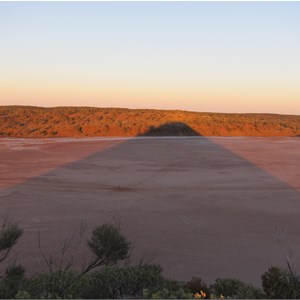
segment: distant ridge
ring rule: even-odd
[[[0,137],[37,137],[84,137],[107,136],[140,136],[147,132],[152,128],[157,128],[166,124],[173,123],[180,123],[190,127],[197,135],[208,136],[300,136],[300,116],[294,115],[266,114],[255,114],[206,113],[172,110],[136,109],[114,108],[72,107],[63,107],[47,108],[27,106],[0,106]],[[183,126],[173,126],[175,132],[167,131],[168,135],[190,135],[186,129],[180,131]],[[158,131],[153,131],[151,135],[165,135]]]

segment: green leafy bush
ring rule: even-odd
[[[239,280],[235,279],[226,278],[224,279],[217,279],[212,287],[215,292],[216,295],[221,295],[221,294],[225,297],[240,299],[257,299],[264,298],[264,296],[261,290],[257,288],[250,284],[247,284]]]
[[[5,275],[0,282],[0,298],[2,299],[6,298],[8,299],[15,298],[15,297],[19,291],[23,282],[25,273],[25,269],[20,265],[15,265],[8,267],[5,272]]]
[[[165,279],[163,283],[160,287],[158,287],[156,291],[152,291],[152,293],[149,289],[145,289],[143,292],[143,298],[158,299],[189,299],[193,298],[193,293],[187,288],[185,283],[173,280],[171,280]]]
[[[7,268],[4,275],[0,277],[1,278],[0,283],[0,298],[13,298],[18,292],[21,284],[24,278],[25,270],[21,265],[12,265]],[[0,231],[0,263],[4,261],[8,256],[14,246],[22,235],[23,231],[17,224],[13,224],[9,223],[7,219],[4,219]]]
[[[23,232],[23,230],[16,224],[11,224],[6,220],[4,220],[0,231],[0,262],[4,261],[7,257],[13,246],[17,243],[18,239],[22,236]]]
[[[147,289],[151,293],[160,288],[163,284],[165,279],[163,278],[160,267],[153,265],[140,265],[138,266],[133,266],[121,268],[117,267],[111,267],[107,266],[100,270],[87,275],[84,278],[84,289],[81,295],[82,298],[115,298],[134,297],[141,298],[143,295],[143,290]]]
[[[18,295],[20,298],[20,295],[27,295],[31,298],[38,299],[45,299],[74,298],[80,298],[80,291],[83,286],[81,278],[80,279],[79,274],[73,271],[58,271],[60,272],[38,274],[24,281],[22,288]]]
[[[94,253],[94,258],[90,264],[86,267],[82,274],[84,274],[99,266],[104,265],[114,265],[120,260],[127,258],[130,246],[130,242],[121,234],[120,229],[114,226],[109,224],[104,224],[106,225],[99,226],[93,230],[91,239],[87,241],[90,249]]]
[[[275,267],[270,267],[262,276],[262,285],[265,292],[268,298],[276,299],[293,299],[300,298],[300,277],[290,271],[285,270]]]

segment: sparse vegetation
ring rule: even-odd
[[[291,269],[285,270],[274,267],[269,268],[262,276],[263,291],[251,284],[247,284],[237,279],[216,279],[214,283],[209,286],[200,278],[194,276],[189,282],[183,282],[167,279],[163,276],[161,268],[157,265],[144,264],[119,266],[118,262],[128,258],[130,243],[122,234],[119,227],[108,224],[94,228],[91,238],[87,242],[90,249],[94,255],[90,264],[81,271],[73,270],[73,264],[68,263],[68,268],[49,269],[49,271],[25,278],[25,269],[20,265],[14,265],[7,267],[5,273],[0,280],[0,298],[35,299],[63,299],[67,298],[98,299],[132,298],[169,299],[239,299],[284,298],[288,299],[300,298],[300,279]],[[2,262],[9,254],[10,250],[16,243],[24,231],[15,224],[11,224],[4,220],[0,236],[0,247],[2,254]],[[85,231],[82,226],[81,232]]]
[[[23,106],[0,106],[0,136],[5,137],[70,137],[115,136],[133,136],[142,135],[149,132],[153,135],[192,135],[215,136],[300,136],[300,116],[269,114],[235,114],[213,113],[203,113],[174,110],[159,110],[143,109],[135,110],[131,109],[111,108],[71,107],[65,107],[47,108]],[[173,126],[171,131],[165,125],[169,123],[186,125],[192,130],[184,130],[178,126]],[[156,131],[155,128],[161,128]]]

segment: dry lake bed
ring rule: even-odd
[[[243,137],[226,138],[208,137],[167,137],[163,138],[128,138],[0,139],[0,217],[8,216],[25,229],[24,234],[10,257],[10,262],[16,258],[32,273],[46,269],[38,247],[37,232],[41,232],[41,244],[46,255],[58,253],[62,241],[75,233],[83,219],[87,224],[86,239],[94,226],[108,222],[120,222],[124,234],[134,243],[131,264],[140,261],[159,263],[168,277],[180,279],[189,279],[193,276],[198,276],[209,282],[218,277],[234,277],[259,285],[261,274],[271,265],[284,266],[288,257],[294,268],[300,272],[300,138],[265,138]],[[84,243],[77,251],[77,268],[82,262],[83,253],[88,253]]]

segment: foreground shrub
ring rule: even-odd
[[[71,298],[95,299],[124,298],[141,298],[145,289],[149,290],[152,293],[164,285],[165,280],[162,275],[160,267],[152,265],[145,265],[141,266],[136,266],[120,268],[107,266],[100,270],[83,276],[76,272],[69,271],[39,274],[29,279],[24,280],[22,287],[18,294],[18,298],[33,298],[38,299],[42,298],[46,299]]]
[[[23,280],[22,288],[18,294],[18,298],[24,297],[25,294],[27,298],[41,299],[45,299],[72,298],[80,298],[80,290],[84,287],[78,273],[71,271],[57,271],[59,272],[47,273],[39,274],[34,276],[29,279]]]
[[[86,267],[82,274],[83,275],[89,272],[93,269],[98,267],[102,265],[112,265],[116,264],[119,260],[123,260],[128,257],[128,253],[130,245],[130,242],[121,234],[120,229],[114,226],[109,224],[105,224],[97,227],[93,230],[91,239],[87,241],[90,249],[94,255],[94,257],[90,264]]]
[[[264,296],[261,290],[257,288],[250,284],[247,284],[239,280],[235,279],[226,278],[224,279],[217,279],[212,287],[215,292],[216,295],[222,295],[227,298],[246,299],[255,299],[264,298]]]
[[[143,298],[158,299],[189,299],[193,298],[193,293],[187,288],[185,283],[173,280],[169,280],[165,279],[163,283],[160,287],[158,287],[156,291],[152,292],[148,289],[144,289],[143,294]]]
[[[192,277],[192,279],[186,283],[186,288],[194,294],[198,293],[201,291],[205,292],[205,293],[209,299],[210,291],[209,289],[203,280],[197,277]]]
[[[23,281],[22,288],[17,295],[17,298],[50,299],[70,298],[93,299],[137,298],[168,299],[189,299],[193,298],[193,293],[187,288],[185,283],[164,279],[161,268],[155,265],[140,265],[136,266],[124,267],[122,268],[118,267],[104,266],[101,270],[82,276],[78,273],[69,271],[39,274]]]
[[[141,298],[143,295],[143,290],[147,289],[151,292],[158,290],[164,283],[164,279],[161,273],[161,268],[154,265],[142,265],[138,266],[134,266],[121,268],[115,267],[105,267],[99,271],[94,272],[85,276],[84,290],[81,296],[84,298],[115,298],[134,297]]]
[[[265,292],[268,298],[279,299],[291,299],[300,298],[300,277],[290,271],[280,269],[276,267],[270,267],[262,276],[262,285]]]
[[[8,299],[15,298],[21,288],[21,286],[24,280],[25,270],[22,266],[18,265],[17,266],[13,265],[13,266],[8,267],[5,272],[5,275],[0,282],[0,298],[3,299],[7,298]]]
[[[16,224],[10,224],[5,218],[1,226],[0,233],[0,262],[4,261],[8,256],[13,246],[17,243],[18,239],[22,236],[23,232],[23,230]]]
[[[256,299],[268,297],[289,299],[294,298],[300,298],[300,277],[292,272],[274,267],[269,268],[262,276],[262,284],[265,294],[260,289],[236,279],[216,279],[215,283],[209,287],[199,278],[193,277],[189,282],[181,282],[164,278],[161,267],[154,265],[144,265],[121,267],[117,265],[119,261],[128,257],[130,244],[121,233],[119,228],[112,225],[108,224],[96,227],[88,241],[88,245],[93,255],[89,264],[84,266],[81,272],[73,271],[73,256],[66,258],[66,262],[63,261],[65,252],[69,244],[62,249],[62,260],[58,266],[52,257],[43,256],[49,268],[49,272],[35,275],[30,278],[25,278],[25,269],[19,265],[14,265],[7,268],[4,275],[0,279],[0,298],[37,299],[60,299],[64,298],[99,299],[126,298],[175,299],[188,299],[195,298],[204,299],[209,298],[213,299],[222,298]],[[0,233],[0,262],[6,259],[12,248],[24,232],[15,224],[10,224],[4,220]],[[101,269],[95,272],[95,268]],[[53,269],[52,265],[57,266]]]
[[[1,280],[0,281],[0,298],[11,298],[15,297],[19,290],[22,282],[24,278],[25,270],[22,266],[18,265],[19,266],[13,265],[5,269],[5,274],[0,276]],[[8,221],[8,219],[4,219],[0,227],[0,263],[4,261],[9,255],[9,254],[22,235],[23,231],[17,224],[13,224]]]

